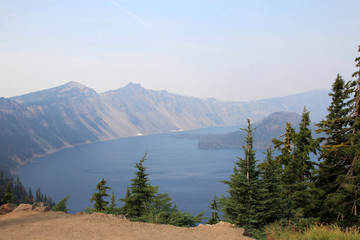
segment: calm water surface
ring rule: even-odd
[[[135,175],[135,162],[139,161],[147,150],[148,156],[144,164],[147,170],[151,184],[159,186],[159,192],[168,192],[179,208],[196,214],[206,209],[207,217],[211,211],[207,208],[215,193],[219,196],[226,193],[226,186],[219,181],[227,179],[231,175],[236,156],[242,156],[242,150],[236,149],[203,150],[197,148],[197,140],[181,139],[173,137],[178,133],[163,134],[134,137],[84,145],[62,150],[53,154],[40,158],[20,168],[20,176],[22,181],[27,187],[31,187],[34,193],[36,188],[40,187],[43,193],[47,193],[57,202],[70,194],[68,206],[71,212],[83,211],[86,206],[93,207],[89,200],[98,182],[103,178],[107,179],[108,185],[115,194],[118,199],[124,197],[127,186]],[[222,127],[220,128],[211,128],[188,131],[190,133],[224,133],[236,130],[240,127]],[[261,157],[262,153],[257,154]]]

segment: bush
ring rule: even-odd
[[[70,196],[68,196],[66,197],[60,201],[59,202],[59,203],[55,205],[52,209],[54,211],[61,211],[66,213],[70,210],[68,209],[67,208],[67,202]]]
[[[359,227],[355,227],[342,229],[337,225],[328,225],[314,224],[303,229],[298,227],[294,224],[290,223],[286,226],[276,223],[266,227],[265,229],[268,240],[360,240]]]

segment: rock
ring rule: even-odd
[[[85,214],[81,211],[74,214],[75,215],[81,215]]]
[[[21,204],[13,211],[23,211],[27,210],[29,211],[34,209],[36,207],[30,204]]]
[[[126,218],[124,214],[119,214],[121,215],[116,216],[122,219],[125,219],[126,221]]]
[[[44,207],[45,206],[44,202],[36,202],[35,201],[34,206],[39,207]]]
[[[108,214],[95,212],[93,213],[92,214],[92,215],[96,215],[105,217],[109,215]]]
[[[0,214],[5,214],[11,212],[18,207],[16,205],[11,203],[9,203],[1,205],[0,210]]]
[[[36,207],[34,210],[34,211],[43,212],[47,212],[51,210],[49,206],[44,206],[40,207]]]
[[[243,235],[249,237],[251,237],[251,234],[249,232],[248,233],[246,229],[244,229]]]
[[[221,221],[216,224],[214,224],[218,226],[221,225],[229,227],[235,227],[235,225],[227,222]]]

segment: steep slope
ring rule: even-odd
[[[262,120],[252,125],[255,130],[254,135],[254,147],[260,149],[266,149],[267,146],[271,145],[273,138],[277,138],[283,134],[287,122],[291,122],[292,126],[297,129],[302,117],[297,113],[293,112],[276,112],[271,114]],[[184,138],[188,138],[195,139],[199,140],[198,147],[204,149],[232,148],[240,148],[244,145],[246,134],[244,131],[239,130],[239,131],[230,132],[225,134],[180,134],[179,137]]]
[[[127,115],[131,123],[142,133],[151,133],[166,132],[171,130],[184,129],[190,129],[214,126],[231,125],[237,124],[243,121],[244,119],[240,110],[242,103],[238,103],[233,107],[229,104],[224,104],[215,100],[203,100],[198,98],[186,97],[169,93],[166,91],[157,91],[147,90],[143,88],[138,84],[131,83],[125,87],[117,90],[104,93],[102,96],[107,105],[111,106],[118,111]]]
[[[247,102],[232,102],[218,101],[214,99],[202,99],[171,94],[166,91],[157,91],[145,89],[138,84],[131,83],[120,89],[99,94],[84,85],[74,82],[70,82],[61,86],[8,99],[1,98],[0,103],[0,125],[4,130],[0,136],[0,146],[2,150],[0,164],[7,169],[34,158],[63,148],[86,143],[145,134],[161,133],[181,129],[185,130],[199,128],[218,126],[245,125],[247,117],[255,122],[276,111],[292,111],[301,112],[305,102],[309,110],[313,109],[326,109],[327,104],[330,100],[325,91],[300,94],[282,98]],[[316,114],[322,117],[320,110]]]
[[[27,111],[31,112],[33,117],[37,119],[39,127],[33,130],[33,134],[37,136],[42,144],[42,147],[55,149],[70,145],[96,141],[106,134],[107,127],[99,113],[97,112],[106,106],[101,105],[100,98],[98,94],[93,90],[77,83],[71,82],[63,86],[12,98],[12,100],[16,101],[26,108]]]
[[[34,129],[39,128],[38,121],[35,115],[26,108],[14,101],[0,97],[0,150],[0,169],[8,170],[16,165],[21,163],[23,159],[30,159],[34,157],[38,154],[44,154],[45,150],[41,147],[39,143],[33,135]]]

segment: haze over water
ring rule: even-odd
[[[197,140],[181,139],[173,137],[178,133],[163,134],[134,137],[83,145],[72,148],[62,150],[53,154],[40,158],[22,167],[20,171],[20,177],[27,187],[31,187],[34,194],[37,187],[40,187],[42,192],[48,194],[57,202],[63,198],[70,195],[68,207],[72,213],[84,210],[86,206],[93,207],[89,200],[95,190],[96,184],[103,178],[107,180],[110,189],[109,196],[113,190],[118,200],[124,197],[127,185],[130,185],[130,181],[135,175],[135,162],[139,161],[147,150],[148,156],[144,164],[152,185],[158,185],[160,193],[167,192],[181,210],[192,212],[196,214],[206,209],[206,216],[210,211],[207,206],[215,193],[219,196],[226,193],[226,186],[220,181],[228,178],[232,172],[237,156],[243,156],[241,149],[202,150],[197,148]],[[195,133],[224,133],[236,130],[240,127],[223,127],[194,130],[188,132]],[[262,151],[257,151],[258,158],[263,159]]]

